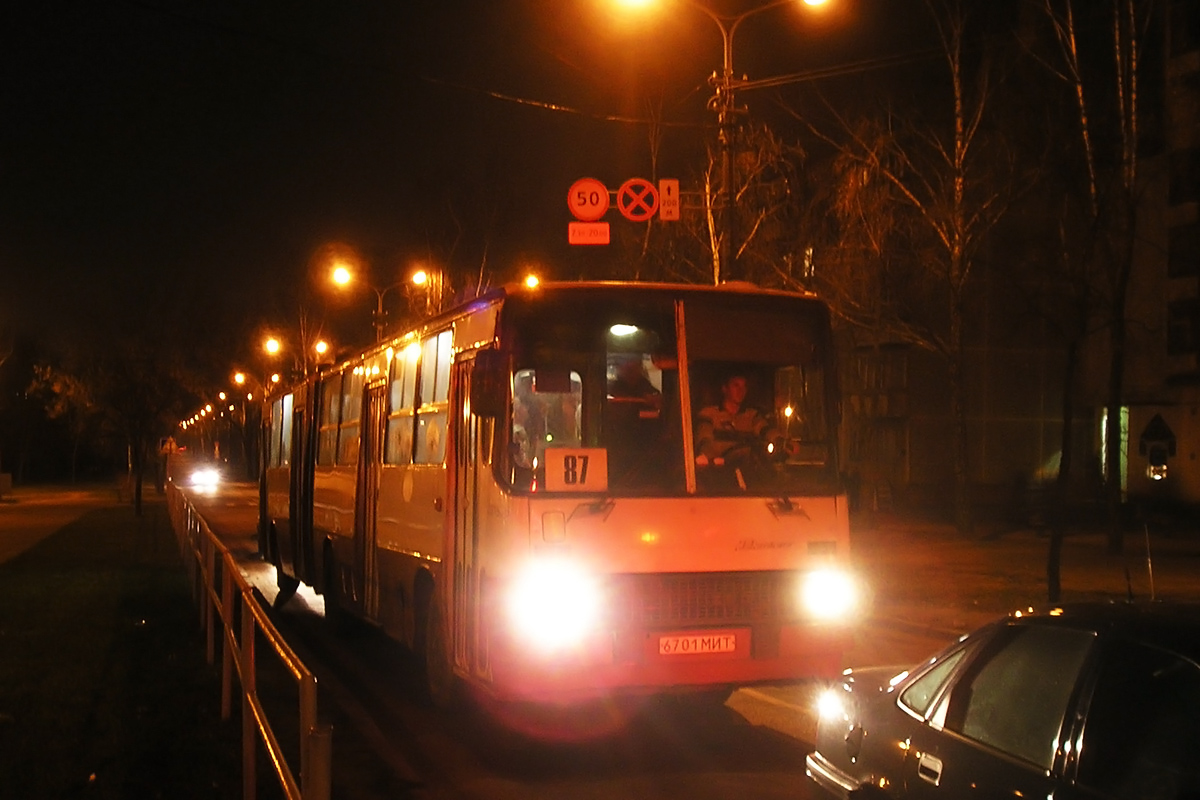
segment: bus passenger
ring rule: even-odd
[[[635,355],[620,357],[615,364],[615,375],[608,385],[608,399],[618,401],[629,401],[654,409],[661,409],[661,393],[650,381],[641,358]]]

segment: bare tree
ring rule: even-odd
[[[1139,101],[1138,86],[1141,49],[1155,4],[1152,0],[1112,0],[1108,3],[1080,3],[1069,0],[1042,0],[1042,9],[1052,28],[1055,49],[1039,59],[1066,88],[1074,103],[1076,147],[1070,148],[1079,165],[1075,195],[1084,198],[1083,209],[1074,218],[1075,230],[1064,231],[1062,260],[1075,282],[1074,295],[1108,332],[1109,368],[1106,403],[1109,432],[1105,435],[1105,494],[1109,509],[1108,551],[1118,553],[1123,546],[1121,474],[1122,438],[1116,432],[1123,402],[1127,328],[1127,297],[1133,272],[1135,237],[1139,207]],[[1096,67],[1086,59],[1084,38],[1078,10],[1093,15],[1088,29],[1099,52],[1108,54],[1106,67]],[[1067,479],[1060,469],[1060,483]]]
[[[777,265],[794,261],[796,253],[804,251],[809,237],[802,219],[805,189],[802,170],[805,155],[799,146],[784,139],[763,122],[747,126],[737,135],[735,156],[735,205],[737,240],[731,250],[740,267],[736,278],[774,285],[779,282]],[[690,283],[719,283],[736,277],[720,262],[721,238],[729,233],[720,229],[719,155],[710,147],[703,169],[688,182],[699,188],[687,193],[692,204],[677,222],[652,222],[639,240],[640,266],[636,277],[672,279]]]
[[[809,127],[838,154],[833,168],[837,181],[831,202],[836,224],[832,244],[819,254],[815,281],[840,318],[868,332],[877,341],[904,341],[939,355],[946,365],[949,380],[953,447],[954,515],[957,528],[967,534],[973,527],[970,503],[963,346],[965,299],[980,250],[1011,198],[1015,169],[1008,149],[994,132],[985,130],[993,67],[986,49],[969,54],[966,4],[956,0],[927,0],[944,59],[946,90],[940,105],[922,118],[889,110],[879,117],[853,123],[831,106],[826,106],[836,125],[834,133]]]

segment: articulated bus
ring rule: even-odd
[[[856,584],[849,572],[848,507],[838,474],[836,443],[839,401],[827,308],[815,297],[740,285],[702,286],[592,282],[503,287],[431,319],[267,399],[259,545],[285,594],[302,582],[324,595],[327,619],[365,619],[418,653],[434,701],[465,687],[482,699],[563,705],[612,697],[701,690],[709,694],[741,685],[838,674],[856,615]],[[739,383],[743,409],[714,417],[730,381]],[[618,391],[621,374],[636,373],[640,393]],[[738,415],[758,415],[745,425],[725,425]]]

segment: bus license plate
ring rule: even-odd
[[[718,653],[730,653],[736,650],[736,634],[732,632],[663,636],[659,637],[659,654],[663,656],[692,655]]]

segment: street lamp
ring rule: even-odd
[[[723,43],[723,69],[711,75],[709,81],[714,90],[714,96],[708,101],[708,108],[716,112],[718,123],[718,139],[721,150],[722,191],[725,196],[720,209],[721,229],[715,274],[719,283],[722,272],[726,274],[733,265],[737,250],[734,243],[736,218],[734,212],[735,200],[733,143],[736,117],[735,89],[750,88],[759,82],[735,78],[733,68],[733,45],[736,32],[745,20],[766,11],[785,5],[794,5],[801,1],[808,6],[822,6],[827,0],[772,0],[736,15],[719,14],[697,0],[683,0],[714,21],[721,32]],[[651,0],[622,0],[626,6],[635,7],[648,5]]]
[[[383,302],[384,295],[390,290],[401,284],[396,284],[382,289],[371,287],[377,297],[377,302],[373,317],[373,322],[376,332],[376,342],[382,341],[385,313]],[[330,279],[335,285],[341,288],[347,287],[354,282],[354,274],[348,265],[339,262],[334,264],[331,270]]]
[[[384,297],[390,291],[400,288],[407,291],[414,287],[424,288],[426,292],[425,310],[427,315],[432,311],[440,311],[444,280],[442,270],[432,270],[418,269],[407,279],[382,288],[370,286],[376,297],[377,302],[373,318],[377,342],[383,341],[386,316],[384,305]],[[340,287],[348,287],[355,279],[354,274],[347,265],[340,263],[334,265],[330,275],[332,283]]]
[[[424,289],[425,293],[425,312],[428,315],[441,312],[444,293],[444,273],[439,269],[429,269],[419,268],[412,274],[411,281],[412,285]]]

